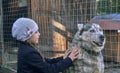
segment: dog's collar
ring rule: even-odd
[[[90,50],[85,49],[85,47],[82,47],[87,53],[92,55],[96,56],[100,55],[100,52],[97,52]]]

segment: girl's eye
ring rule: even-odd
[[[37,31],[35,33],[40,35],[40,33],[41,32]]]
[[[38,33],[38,31],[34,32],[37,33]]]
[[[94,30],[90,30],[91,33],[92,31],[92,33],[96,31]]]

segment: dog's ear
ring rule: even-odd
[[[83,28],[83,24],[77,24],[78,29],[81,30]]]

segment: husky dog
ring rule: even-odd
[[[78,47],[76,48],[80,49],[80,53],[78,55],[78,59],[74,62],[74,66],[73,67],[69,67],[71,68],[67,70],[63,73],[104,73],[104,67],[103,56],[101,51],[103,50],[105,42],[106,38],[105,40],[105,34],[104,36],[102,28],[98,25],[100,24],[90,23],[88,24],[78,24],[78,29],[79,29],[76,33],[72,42],[70,46],[70,50],[71,50],[75,47]]]

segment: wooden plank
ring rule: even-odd
[[[117,62],[120,62],[120,31],[118,31],[118,46],[117,57]]]

